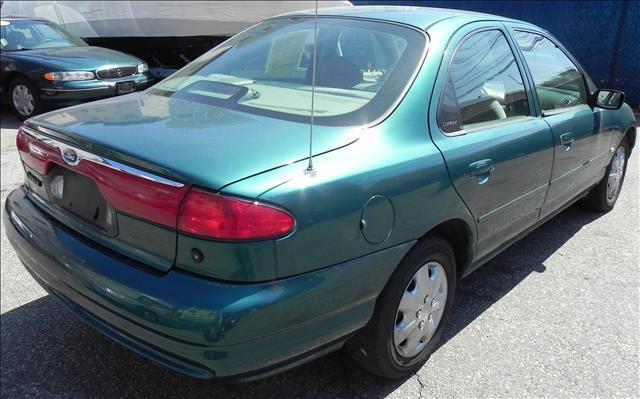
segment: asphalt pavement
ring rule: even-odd
[[[639,397],[640,353],[640,286],[639,147],[630,159],[625,184],[615,209],[608,214],[597,214],[574,205],[530,234],[459,284],[451,319],[444,332],[442,345],[416,375],[398,382],[380,381],[359,369],[340,351],[274,377],[242,385],[224,385],[183,376],[157,365],[112,341],[77,319],[40,288],[24,269],[8,243],[2,226],[0,322],[1,338],[1,398],[112,398],[116,397],[183,398],[330,398],[347,397],[370,398],[463,397]],[[3,107],[1,125],[1,183],[2,205],[9,192],[24,180],[15,146],[17,120]]]

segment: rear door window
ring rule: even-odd
[[[523,31],[515,31],[514,36],[529,68],[535,85],[538,98],[542,111],[549,111],[571,107],[587,103],[587,97],[584,78],[582,74],[578,68],[561,49],[548,39],[541,35]]]
[[[450,64],[437,115],[438,124],[443,132],[452,133],[529,116],[530,110],[522,76],[518,67],[513,53],[503,33],[498,30],[484,30],[468,35],[457,47]]]

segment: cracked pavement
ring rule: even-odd
[[[639,337],[640,237],[638,150],[629,160],[626,182],[616,208],[608,214],[596,214],[574,205],[536,230],[460,283],[456,295],[452,316],[444,332],[442,345],[418,373],[400,382],[381,381],[362,371],[342,352],[337,352],[279,375],[244,385],[224,385],[183,376],[153,363],[101,335],[73,316],[40,288],[19,263],[2,230],[1,296],[1,398],[27,397],[50,398],[74,397],[83,398],[121,397],[292,398],[546,397],[639,397]],[[1,136],[2,156],[2,201],[23,179],[15,146],[17,120],[3,107]]]

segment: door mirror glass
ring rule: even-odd
[[[595,105],[600,108],[606,109],[615,110],[619,109],[622,105],[624,101],[624,93],[620,91],[614,90],[603,89],[597,91],[594,96],[596,100]]]

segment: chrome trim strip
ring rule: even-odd
[[[586,161],[582,164],[571,170],[561,175],[550,181],[550,184],[553,184],[560,180],[565,178],[575,172],[585,167],[597,159],[610,153],[610,150],[607,150]]]
[[[514,199],[483,215],[478,218],[478,223],[482,222],[486,218],[502,210],[509,206],[526,198],[534,194],[535,194],[541,190],[549,188],[549,183],[545,183],[545,184]]]
[[[517,124],[531,121],[537,118],[531,115],[527,116],[517,116],[499,120],[484,122],[480,123],[486,123],[486,125],[478,126],[472,126],[471,128],[463,129],[454,132],[446,133],[439,128],[440,132],[444,135],[448,137],[456,137],[479,132],[482,132],[489,129]]]
[[[561,175],[550,181],[550,184],[554,184],[558,181],[565,178],[575,172],[581,169],[589,163],[589,161],[586,162],[567,172]]]
[[[100,86],[88,88],[67,89],[47,88],[42,88],[41,91],[50,92],[79,92],[97,90],[105,90],[112,89],[116,86],[115,85],[112,85],[108,86]]]
[[[34,236],[33,232],[31,231],[17,215],[13,210],[10,210],[9,213],[10,218],[16,228],[22,231],[23,234],[25,234],[29,236],[29,238],[33,238]]]
[[[91,162],[131,175],[165,185],[175,187],[185,187],[183,183],[178,182],[155,175],[133,167],[99,156],[72,146],[42,134],[31,128],[24,126],[21,128],[25,133],[31,136],[35,139],[59,150],[64,161],[64,151],[73,150],[77,155],[77,161],[69,166],[75,166],[82,160]]]
[[[588,161],[591,162],[592,162],[606,155],[614,152],[615,151],[614,147],[611,147],[611,148],[597,155],[593,158]]]
[[[588,104],[578,104],[573,106],[556,109],[551,110],[541,111],[541,116],[544,117],[542,118],[551,116],[565,113],[578,111],[579,109],[586,108],[590,108]]]

